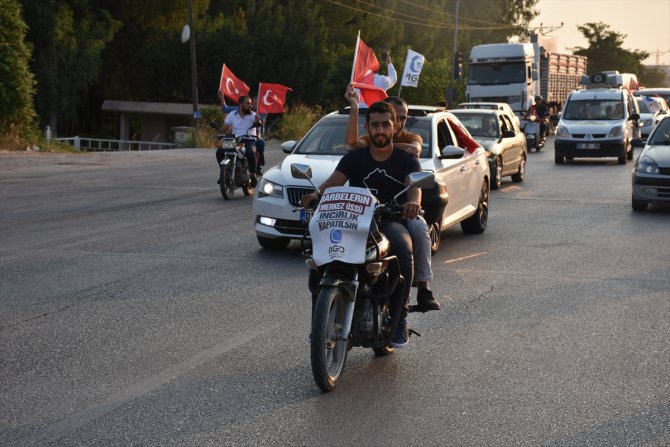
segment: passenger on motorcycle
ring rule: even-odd
[[[260,137],[259,127],[263,124],[260,118],[252,109],[252,99],[248,96],[241,96],[239,99],[239,109],[228,114],[224,122],[223,129],[223,133],[233,133],[237,137],[241,137],[245,144],[245,155],[248,161],[250,173],[253,175],[259,175],[262,173],[258,161],[262,160],[262,155],[264,151],[264,142]],[[224,149],[218,148],[216,154],[217,162],[220,163],[224,156]]]
[[[378,102],[371,105],[367,112],[365,126],[372,144],[368,147],[353,150],[344,155],[331,175],[319,188],[320,192],[332,186],[342,186],[348,181],[351,186],[368,188],[382,203],[387,203],[404,188],[410,173],[422,171],[417,158],[399,149],[394,149],[392,141],[396,124],[395,110],[389,103]],[[405,347],[408,341],[408,331],[406,318],[408,310],[407,304],[413,277],[413,265],[412,240],[405,224],[407,219],[415,219],[419,214],[421,198],[421,190],[412,186],[406,193],[407,200],[403,205],[403,218],[397,221],[393,220],[383,221],[380,225],[380,229],[391,241],[391,251],[398,259],[400,271],[404,278],[403,303],[401,309],[390,309],[393,316],[400,311],[400,317],[396,331],[391,341],[391,346],[398,348]],[[301,201],[302,206],[306,207],[319,198],[315,192],[302,196]]]
[[[431,261],[431,241],[428,226],[423,217],[419,216],[415,219],[410,220],[406,223],[413,241],[414,269],[414,281],[417,287],[417,305],[413,306],[412,310],[422,312],[440,309],[440,304],[434,297],[429,284],[433,277]],[[423,142],[421,136],[404,130],[408,114],[408,104],[401,98],[392,96],[382,100],[392,105],[396,113],[396,125],[393,137],[393,146],[419,158]],[[350,117],[347,130],[347,143],[350,149],[369,147],[371,142],[370,138],[367,134],[358,138],[358,122],[359,96],[352,85],[348,85],[345,96],[350,105]]]

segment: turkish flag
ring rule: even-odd
[[[259,88],[257,111],[259,114],[274,113],[283,113],[287,92],[293,90],[290,88],[280,84],[260,83]]]
[[[374,51],[363,42],[360,38],[360,32],[357,38],[357,48],[356,48],[352,74],[352,82],[362,83],[364,84],[373,85],[374,81],[374,74],[379,70],[380,66]]]
[[[226,96],[238,103],[240,97],[249,94],[250,88],[245,83],[238,78],[228,69],[224,62],[220,80],[219,90]]]
[[[382,88],[372,85],[362,83],[354,82],[353,87],[359,90],[359,92],[362,102],[369,106],[370,105],[376,102],[383,101],[387,96],[386,92]]]
[[[461,126],[448,117],[447,119],[454,133],[459,141],[461,146],[469,152],[472,153],[479,147],[481,147],[479,143],[478,143],[467,134],[461,127]]]

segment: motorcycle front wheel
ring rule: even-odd
[[[235,188],[234,180],[232,176],[232,166],[229,164],[220,169],[220,178],[219,180],[220,190],[224,199],[227,200],[231,200],[234,194]]]
[[[343,333],[343,325],[347,305],[343,290],[337,287],[322,287],[319,292],[312,320],[311,347],[311,363],[314,380],[321,390],[325,392],[331,391],[336,387],[344,369],[348,350],[348,342]]]

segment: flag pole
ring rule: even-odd
[[[401,84],[400,84],[397,96],[400,97],[400,94],[402,86],[402,82],[401,80]]]
[[[260,113],[260,104],[261,99],[260,94],[261,92],[262,82],[259,82],[258,92],[257,97],[257,110],[256,112],[260,118],[262,116]],[[261,139],[264,133],[265,127],[265,119],[262,119],[262,123],[260,135]]]
[[[354,79],[354,74],[357,58],[359,45],[360,39],[360,31],[359,29],[357,36],[355,48],[355,52],[352,67],[350,83],[353,83]]]

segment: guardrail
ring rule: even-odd
[[[95,151],[133,151],[171,149],[176,147],[174,143],[169,143],[149,141],[123,140],[91,138],[75,136],[66,138],[54,138],[55,142],[71,144],[78,150]]]

